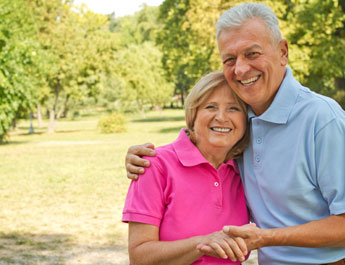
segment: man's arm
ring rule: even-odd
[[[345,214],[341,214],[339,215],[334,215],[318,220],[301,225],[282,228],[270,229],[261,229],[251,225],[246,225],[241,227],[229,226],[224,227],[223,231],[231,236],[244,238],[249,249],[255,249],[267,246],[285,246],[308,247],[312,247],[316,248],[321,247],[345,247]]]
[[[137,145],[129,147],[126,157],[125,161],[125,165],[127,173],[127,177],[134,180],[137,179],[139,174],[143,174],[145,170],[144,171],[144,167],[149,167],[151,163],[147,160],[141,158],[141,156],[155,156],[154,145],[150,143],[147,143],[142,145]]]
[[[316,248],[323,247],[345,247],[345,214],[338,215],[333,215],[325,218],[300,225],[288,227],[271,229],[261,229],[252,224],[241,226],[225,226],[222,231],[232,237],[240,237],[244,239],[249,250],[251,250],[269,246],[284,246],[307,247],[312,247]],[[202,252],[208,255],[213,255],[214,252],[211,246],[205,244],[198,247]]]

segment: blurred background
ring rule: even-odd
[[[124,156],[129,146],[150,141],[157,145],[166,144],[175,139],[180,128],[184,127],[184,99],[195,82],[204,74],[221,68],[215,37],[215,24],[220,14],[230,7],[244,1],[204,0],[154,0],[150,1],[118,0],[0,0],[0,264],[128,264],[127,251],[127,225],[120,223],[123,204],[129,183],[124,170]],[[300,82],[315,91],[333,98],[345,108],[345,0],[266,0],[278,17],[283,35],[289,41],[289,65]],[[247,264],[256,264],[255,252]]]

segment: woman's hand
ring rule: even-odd
[[[149,161],[141,158],[141,156],[155,156],[154,145],[150,143],[148,143],[141,145],[137,145],[129,147],[126,157],[125,164],[126,169],[127,173],[127,177],[130,179],[136,180],[137,179],[139,174],[143,174],[144,172],[144,167],[149,167],[150,165]]]
[[[204,236],[203,237],[200,244],[197,245],[197,249],[206,255],[212,256],[225,259],[229,258],[230,260],[235,261],[239,260],[241,262],[245,260],[245,257],[248,253],[247,247],[244,240],[239,237],[231,237],[226,234],[222,231],[218,231],[220,232],[215,232],[211,234]]]

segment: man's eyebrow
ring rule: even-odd
[[[233,55],[229,53],[225,53],[227,54],[223,54],[221,57],[223,61],[224,59],[224,58],[233,56]]]
[[[262,49],[262,47],[260,45],[256,44],[255,44],[251,46],[244,49],[246,50],[243,51],[247,52],[254,49]],[[228,57],[234,57],[234,55],[230,53],[225,53],[227,54],[224,54],[221,56],[222,60],[223,60]]]
[[[262,47],[260,45],[256,44],[253,45],[245,49],[245,51],[247,51],[255,49],[262,49]]]

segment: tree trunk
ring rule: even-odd
[[[51,133],[55,132],[55,128],[56,124],[55,115],[57,109],[59,94],[61,86],[59,81],[55,87],[55,103],[54,101],[53,109],[50,110],[49,115],[49,119],[48,132]]]
[[[11,123],[12,128],[14,131],[18,130],[17,123],[17,119],[15,119],[17,118],[13,119],[12,124]]]
[[[345,91],[345,79],[344,77],[342,78],[335,78],[335,87],[337,90],[341,90]]]
[[[38,124],[38,128],[42,128],[42,118],[41,105],[42,104],[38,103],[37,108],[37,116]]]
[[[65,99],[64,103],[62,107],[58,113],[56,119],[58,119],[62,117],[65,118],[67,115],[68,109],[67,105],[70,97],[70,95],[67,95]]]
[[[50,110],[49,113],[49,120],[48,133],[54,133],[55,131],[55,112],[54,110]]]

